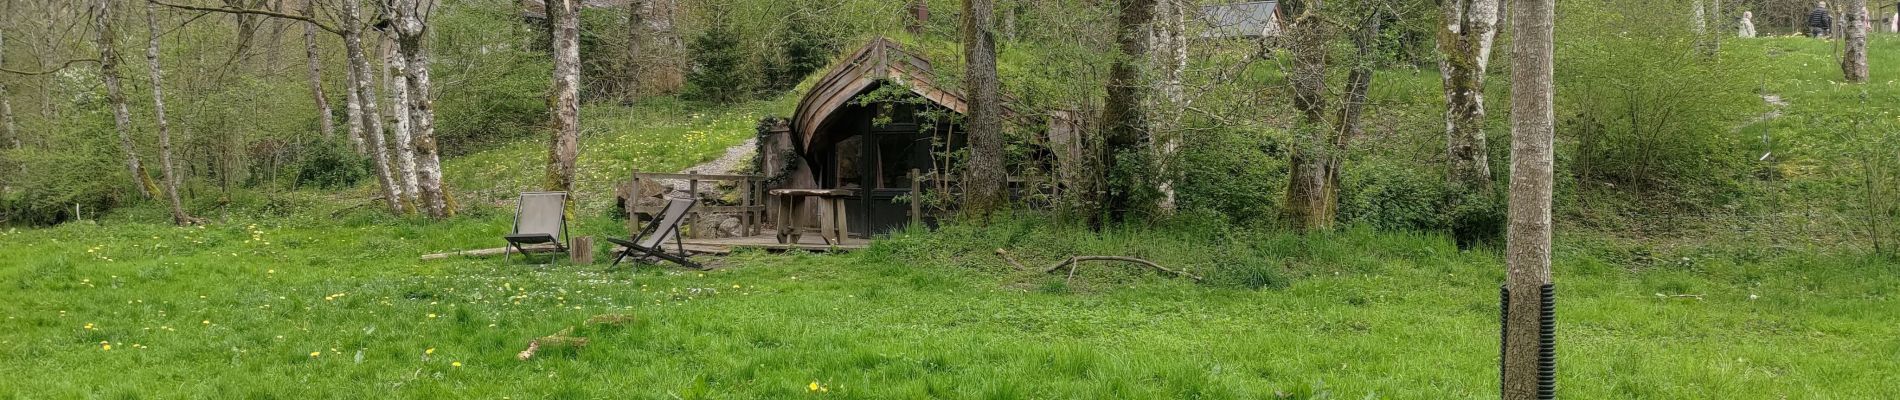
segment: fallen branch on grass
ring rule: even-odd
[[[1069,267],[1068,275],[1071,280],[1075,273],[1076,266],[1083,261],[1120,261],[1141,264],[1160,271],[1172,274],[1178,277],[1187,277],[1199,282],[1204,280],[1203,278],[1183,271],[1178,271],[1161,266],[1153,262],[1133,257],[1103,256],[1074,256],[1043,270],[1044,275]]]
[[[1019,271],[1025,271],[1029,270],[1027,267],[1012,258],[1005,249],[999,248],[995,250],[995,254],[996,254]]]
[[[459,251],[423,255],[420,259],[424,261],[433,260],[444,259],[456,256],[477,257],[500,255],[507,253],[512,252],[512,248],[502,247],[504,248],[495,248]],[[543,245],[532,245],[523,247],[528,252],[557,252],[558,250],[555,246],[545,244]]]
[[[1678,294],[1668,295],[1661,293],[1654,294],[1660,299],[1677,298],[1692,298],[1698,300],[1703,300],[1704,295],[1700,294]]]

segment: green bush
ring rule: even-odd
[[[1180,208],[1187,210],[1210,210],[1226,216],[1236,224],[1259,224],[1277,220],[1286,182],[1286,162],[1277,141],[1270,130],[1230,127],[1196,132],[1196,140],[1189,140],[1177,156],[1180,175],[1176,188]]]
[[[312,186],[325,189],[335,189],[351,187],[367,176],[370,162],[368,158],[360,156],[340,140],[320,141],[305,150],[297,174],[296,185],[301,187]]]
[[[1434,168],[1420,168],[1414,164],[1368,159],[1346,163],[1339,196],[1339,217],[1342,222],[1366,225],[1381,230],[1440,230],[1449,226],[1448,214],[1443,211],[1450,205],[1451,191],[1444,177]]]
[[[712,18],[708,27],[692,41],[689,47],[693,57],[693,66],[687,77],[688,97],[696,100],[720,103],[730,103],[738,101],[755,85],[745,68],[745,51],[740,47],[742,43],[725,15],[719,14]]]

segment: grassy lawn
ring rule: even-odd
[[[851,398],[1333,398],[1452,399],[1492,397],[1497,391],[1498,286],[1505,270],[1495,250],[1459,251],[1445,236],[1353,230],[1306,236],[1194,222],[1094,234],[1029,215],[983,229],[956,226],[883,238],[867,251],[843,255],[741,253],[715,261],[722,267],[705,273],[662,267],[612,271],[597,265],[505,263],[498,259],[416,260],[420,254],[500,245],[515,191],[538,187],[546,148],[531,140],[447,161],[447,179],[469,211],[445,222],[388,217],[368,205],[369,187],[343,193],[283,192],[219,215],[212,226],[184,228],[130,221],[163,221],[163,210],[140,204],[103,218],[49,228],[0,232],[0,398]],[[1900,261],[1859,255],[1851,246],[1802,246],[1692,237],[1664,246],[1598,234],[1564,232],[1557,243],[1560,397],[1585,399],[1900,399]],[[787,114],[793,96],[710,111],[664,102],[633,108],[589,107],[575,235],[625,235],[620,222],[605,218],[612,183],[633,169],[669,172],[705,161],[751,136],[758,117]],[[1794,147],[1786,163],[1820,163],[1824,138],[1801,135],[1805,123],[1837,117],[1859,94],[1833,88],[1820,41],[1766,39],[1728,44],[1730,51],[1786,51],[1777,65],[1809,71],[1762,84],[1792,102],[1785,117],[1759,126]],[[1032,269],[1075,254],[1138,256],[1208,277],[1203,285],[1114,264],[1087,264],[1075,278],[1013,270],[991,251],[1004,247]],[[566,330],[589,341],[585,348],[548,350],[528,362],[515,359],[531,340]],[[1433,102],[1435,73],[1404,77],[1382,100]],[[1876,59],[1870,99],[1893,99],[1899,91],[1891,50]],[[631,317],[625,324],[586,324],[601,315]],[[1900,49],[1900,39],[1877,39],[1879,49]]]
[[[857,398],[1252,398],[1329,392],[1341,398],[1480,398],[1495,394],[1498,261],[1490,254],[1459,252],[1445,238],[1352,231],[1312,239],[1273,233],[1179,231],[1155,241],[1133,232],[1090,238],[1028,222],[983,231],[955,228],[932,235],[902,235],[851,255],[741,253],[705,273],[655,267],[608,273],[602,265],[507,265],[496,259],[415,262],[420,252],[491,244],[507,216],[488,212],[430,226],[347,212],[343,218],[312,217],[202,228],[88,223],[4,234],[0,299],[0,374],[18,378],[0,388],[0,396],[18,398],[363,398],[386,397],[571,398],[769,398],[799,396]],[[1899,395],[1899,269],[1891,262],[1849,257],[1733,252],[1664,256],[1580,239],[1559,247],[1561,393],[1568,398],[1885,398]],[[1104,264],[1086,267],[1077,280],[1012,271],[983,250],[990,246],[1010,246],[1026,264],[1044,265],[1067,254],[1121,250],[1208,275],[1210,284],[1198,285]],[[580,326],[590,344],[576,352],[550,352],[526,362],[513,358],[529,341],[607,313],[633,316],[631,324]],[[606,235],[615,224],[591,220],[579,229]],[[1265,266],[1266,275],[1233,274],[1231,265]],[[1703,294],[1702,299],[1658,298],[1657,294]]]

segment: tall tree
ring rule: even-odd
[[[377,103],[377,96],[372,77],[373,68],[369,63],[362,44],[362,14],[357,0],[342,0],[344,17],[343,32],[350,77],[349,89],[355,98],[350,106],[359,122],[351,124],[353,129],[361,125],[360,135],[367,150],[366,154],[370,157],[383,192],[385,204],[394,213],[401,214],[403,210],[401,199],[403,195],[390,171],[387,147],[384,143],[384,125]]]
[[[1147,213],[1151,204],[1136,204],[1149,197],[1141,194],[1153,189],[1147,179],[1152,177],[1151,152],[1148,147],[1152,142],[1147,112],[1145,107],[1147,82],[1143,78],[1144,62],[1148,60],[1149,33],[1146,28],[1154,19],[1157,0],[1121,0],[1116,29],[1118,53],[1110,67],[1103,107],[1102,124],[1105,130],[1105,138],[1100,156],[1106,190],[1101,201],[1102,213],[1114,221],[1123,220],[1132,215]]]
[[[0,130],[0,134],[8,138],[15,150],[20,150],[22,147],[7,88],[4,82],[0,82]],[[0,31],[0,66],[4,65],[5,42],[4,31]]]
[[[396,51],[396,45],[385,36],[385,65],[383,78],[390,97],[389,113],[393,116],[392,140],[395,153],[395,178],[403,194],[401,201],[406,212],[417,212],[419,188],[413,142],[413,125],[410,116],[406,111],[413,100],[408,91],[407,86],[399,77],[406,72],[406,64]]]
[[[196,218],[189,216],[182,208],[178,190],[178,177],[175,172],[172,158],[169,121],[167,119],[163,90],[163,71],[160,59],[160,41],[162,34],[158,24],[156,5],[146,2],[146,20],[149,31],[149,39],[146,54],[151,79],[150,84],[154,100],[154,111],[156,123],[160,166],[163,180],[163,187],[175,225],[188,225],[196,222]]]
[[[1445,116],[1447,141],[1448,177],[1453,185],[1469,190],[1488,189],[1491,184],[1485,128],[1486,112],[1484,102],[1485,83],[1488,65],[1497,31],[1496,24],[1499,16],[1500,0],[1445,0],[1442,5],[1442,21],[1436,46],[1443,56],[1440,63],[1446,106]]]
[[[126,98],[122,87],[122,77],[119,69],[120,57],[115,44],[117,34],[114,30],[112,12],[114,5],[113,0],[98,0],[95,4],[95,17],[96,43],[101,53],[100,62],[100,70],[108,92],[108,100],[113,111],[115,126],[134,189],[147,199],[156,196],[157,188],[147,175],[137,152],[131,132],[129,111]]]
[[[1545,331],[1542,293],[1551,282],[1552,204],[1554,150],[1553,77],[1553,50],[1554,0],[1516,0],[1512,21],[1512,155],[1506,252],[1508,300],[1505,309],[1502,363],[1502,398],[1506,400],[1530,400],[1549,389],[1539,383],[1541,362],[1555,362],[1540,357],[1541,337],[1555,333]]]
[[[910,0],[909,4],[906,11],[906,31],[911,34],[915,35],[919,35],[923,34],[927,25],[929,17],[928,0]]]
[[[685,82],[685,45],[674,26],[679,0],[633,0],[629,5],[630,19],[629,40],[637,84],[642,94],[665,94],[677,92]]]
[[[995,37],[992,33],[994,0],[964,0],[963,43],[966,66],[965,84],[966,90],[968,139],[971,147],[967,177],[963,188],[965,209],[985,219],[1007,201],[1006,171],[1003,163],[1002,108],[1000,101],[1000,84],[997,73]]]
[[[396,44],[405,64],[404,76],[410,101],[408,111],[411,119],[419,193],[420,209],[431,218],[444,218],[454,215],[454,208],[450,197],[442,183],[442,173],[434,131],[434,118],[430,72],[430,59],[426,41],[428,30],[425,11],[433,8],[433,0],[386,0],[386,6],[393,9],[392,25],[396,34]]]
[[[552,80],[553,84],[549,98],[551,136],[547,168],[547,189],[556,191],[573,192],[579,133],[579,94],[580,76],[578,0],[548,0],[545,6],[553,59]]]
[[[1355,51],[1343,98],[1335,112],[1326,98],[1330,44],[1333,34],[1330,22],[1320,16],[1323,0],[1287,2],[1299,11],[1291,30],[1292,67],[1289,78],[1294,94],[1293,105],[1303,115],[1295,130],[1295,142],[1289,157],[1290,179],[1284,213],[1291,226],[1301,230],[1328,229],[1335,225],[1341,172],[1350,141],[1361,132],[1361,115],[1373,76],[1371,54],[1385,18],[1384,4],[1373,0],[1361,0],[1354,11],[1361,19],[1354,39]],[[1329,112],[1336,113],[1334,121],[1326,119]]]
[[[1174,177],[1178,172],[1175,158],[1183,138],[1179,124],[1186,102],[1184,83],[1188,57],[1188,45],[1185,28],[1189,4],[1187,0],[1158,0],[1150,28],[1149,42],[1151,70],[1158,75],[1153,80],[1155,88],[1148,109],[1151,115],[1147,118],[1154,137],[1158,143],[1156,158],[1159,197],[1156,209],[1164,213],[1172,213],[1177,207]]]
[[[334,138],[336,131],[332,109],[323,87],[321,66],[322,62],[316,37],[316,27],[314,22],[306,22],[302,24],[305,53],[307,60],[309,81],[314,102],[318,110],[319,131],[325,140]],[[305,17],[314,17],[315,1],[310,0],[302,11]]]
[[[1842,66],[1845,81],[1856,83],[1864,83],[1868,81],[1869,69],[1867,55],[1867,38],[1870,26],[1869,13],[1866,0],[1847,0],[1844,16],[1844,30],[1845,42]]]

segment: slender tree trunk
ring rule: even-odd
[[[916,35],[924,34],[929,18],[928,4],[926,0],[911,0],[907,8],[906,23],[906,31],[911,34]]]
[[[1499,0],[1447,0],[1443,5],[1443,23],[1438,35],[1438,47],[1443,56],[1440,64],[1446,103],[1447,158],[1449,162],[1448,178],[1453,185],[1468,190],[1487,190],[1491,184],[1485,128],[1486,114],[1484,99],[1486,75],[1496,33],[1496,24],[1499,14]]]
[[[442,174],[434,132],[434,119],[428,50],[425,43],[427,24],[421,12],[425,11],[425,1],[413,0],[389,0],[394,12],[392,24],[397,35],[397,43],[406,67],[404,75],[411,100],[408,111],[411,119],[421,206],[425,214],[433,218],[444,218],[454,215],[453,203],[442,183]]]
[[[407,112],[413,99],[409,94],[404,80],[399,78],[406,72],[406,64],[399,55],[393,41],[387,41],[389,45],[385,53],[384,81],[390,96],[390,114],[394,116],[393,145],[396,151],[396,178],[403,194],[401,201],[406,212],[417,212],[419,184],[417,176],[413,142],[413,126],[411,117]],[[395,73],[394,77],[390,76],[392,69]]]
[[[108,100],[113,111],[115,126],[126,161],[129,177],[132,181],[134,190],[147,198],[155,197],[158,189],[146,174],[137,152],[134,140],[131,134],[130,117],[126,98],[122,88],[122,79],[119,69],[120,57],[115,45],[116,32],[113,28],[112,18],[113,0],[99,0],[95,5],[96,42],[101,53],[100,68],[108,93]]]
[[[1154,80],[1156,88],[1149,110],[1151,114],[1149,118],[1153,137],[1158,141],[1156,160],[1159,197],[1156,209],[1164,214],[1173,212],[1178,208],[1174,180],[1178,172],[1175,158],[1182,141],[1182,131],[1179,123],[1186,104],[1184,76],[1188,60],[1188,43],[1185,35],[1188,0],[1160,0],[1156,3],[1154,20],[1150,25],[1151,67],[1159,76]]]
[[[1864,83],[1868,81],[1869,69],[1867,55],[1867,40],[1870,23],[1866,0],[1847,0],[1847,9],[1844,13],[1843,32],[1845,39],[1845,47],[1842,65],[1845,80],[1852,83]]]
[[[992,29],[994,0],[964,0],[963,33],[968,111],[966,122],[971,150],[967,179],[962,189],[965,193],[964,206],[966,210],[985,219],[1007,201],[1007,172],[1003,164],[1002,118],[996,62],[996,49]]]
[[[580,80],[578,0],[547,0],[547,19],[554,59],[552,74],[552,92],[549,97],[551,136],[547,169],[547,189],[556,191],[574,192],[574,178],[578,153],[579,123],[579,88]]]
[[[1108,79],[1102,117],[1105,140],[1100,156],[1106,192],[1102,200],[1103,213],[1113,221],[1123,221],[1134,214],[1148,213],[1151,204],[1136,204],[1141,192],[1152,189],[1147,179],[1152,178],[1150,120],[1143,104],[1148,97],[1144,90],[1149,85],[1143,78],[1144,62],[1149,59],[1149,32],[1146,27],[1154,21],[1158,0],[1121,0],[1117,26],[1118,53],[1111,67]]]
[[[1325,96],[1330,30],[1317,14],[1322,4],[1321,0],[1289,1],[1307,12],[1300,13],[1291,28],[1292,71],[1290,77],[1294,95],[1293,104],[1302,117],[1295,130],[1295,142],[1289,156],[1290,179],[1284,212],[1289,223],[1299,230],[1327,229],[1333,225],[1337,203],[1337,188],[1333,185],[1335,164],[1331,135],[1325,116],[1328,105]]]
[[[342,0],[343,6],[346,55],[351,66],[352,89],[357,101],[352,107],[357,108],[363,130],[362,135],[384,195],[385,203],[393,213],[400,214],[404,211],[401,204],[402,193],[391,173],[387,148],[383,141],[384,135],[384,126],[377,103],[377,96],[372,78],[373,68],[368,61],[362,45],[361,14],[357,0]]]
[[[1554,151],[1553,76],[1553,21],[1555,0],[1516,0],[1512,26],[1512,161],[1506,255],[1508,297],[1502,360],[1502,398],[1506,400],[1530,400],[1538,395],[1540,336],[1555,333],[1543,331],[1541,295],[1544,286],[1551,283],[1552,203]]]
[[[310,85],[314,103],[318,110],[319,131],[324,139],[328,140],[335,137],[336,130],[334,122],[333,111],[324,90],[322,81],[321,58],[316,38],[316,29],[313,23],[303,23],[303,38],[307,60]],[[314,16],[315,1],[313,0],[303,9],[303,16]]]
[[[186,214],[182,207],[178,191],[178,179],[172,162],[169,123],[167,118],[163,92],[163,71],[160,59],[160,40],[162,33],[158,24],[156,6],[148,2],[145,6],[146,12],[146,20],[150,34],[146,55],[149,67],[154,104],[160,165],[163,179],[163,187],[175,224],[180,225],[187,225],[195,223],[196,219]]]
[[[348,60],[345,79],[346,93],[346,123],[349,141],[357,154],[365,156],[369,153],[364,141],[364,132],[366,128],[363,123],[364,119],[360,96],[360,84],[357,80],[357,66],[354,60]]]
[[[13,149],[18,150],[22,148],[21,141],[17,127],[6,85],[0,82],[0,128],[4,129],[0,134],[4,134],[10,141]],[[4,32],[0,32],[0,49],[4,49],[5,45]],[[0,65],[4,65],[4,51],[0,51]]]
[[[631,11],[636,17],[634,37],[636,60],[637,80],[643,94],[665,94],[677,92],[684,85],[684,66],[686,55],[683,43],[675,29],[675,16],[678,7],[677,0],[634,0]]]

